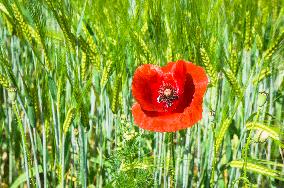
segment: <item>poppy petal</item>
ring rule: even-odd
[[[202,110],[203,112],[202,106],[203,100],[203,96],[206,90],[208,82],[208,79],[206,75],[205,71],[202,67],[194,65],[195,64],[190,63],[186,63],[187,75],[190,75],[193,81],[194,85],[194,92],[192,100],[189,106],[184,109],[183,116],[181,120],[182,123],[187,124],[191,126],[200,120],[201,120],[202,116]],[[189,86],[185,86],[185,88],[187,87]]]
[[[202,111],[201,107],[196,107],[188,108],[182,113],[169,113],[165,115],[160,116],[162,115],[152,116],[150,115],[146,112],[142,110],[140,105],[137,103],[135,103],[132,108],[132,112],[134,119],[135,124],[136,124],[141,128],[152,131],[159,132],[173,132],[190,127],[193,125],[202,118]]]
[[[152,94],[153,96],[152,88],[150,87],[159,87],[157,86],[161,83],[155,84],[152,82],[161,80],[162,74],[162,73],[159,67],[154,65],[149,64],[145,64],[137,68],[134,74],[133,80],[132,83],[132,93],[134,97],[137,101],[143,108],[144,109],[150,111],[154,111],[157,109],[156,108],[153,104],[153,99]]]
[[[193,81],[195,88],[194,97],[199,97],[203,98],[203,96],[206,90],[208,83],[208,78],[207,78],[205,70],[201,67],[193,64],[189,62],[190,63],[186,63],[186,70],[187,74],[190,74],[193,80]],[[183,60],[178,60],[181,61]]]
[[[173,86],[177,89],[177,95],[182,96],[184,84],[186,69],[185,65],[181,63],[179,64],[172,62],[161,68],[157,66],[149,64],[143,65],[137,68],[134,74],[132,85],[132,92],[134,97],[141,106],[143,110],[163,112],[168,111],[172,111],[176,109],[180,102],[180,100],[175,100],[171,106],[166,108],[163,103],[158,102],[159,95],[159,89],[163,83],[167,83]]]
[[[203,100],[203,96],[206,90],[208,83],[208,78],[207,78],[205,70],[201,67],[193,64],[191,63],[186,63],[186,67],[187,73],[188,74],[192,77],[195,89],[194,94],[193,100],[191,104],[192,105],[202,105]]]

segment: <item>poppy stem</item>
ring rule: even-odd
[[[175,155],[174,151],[175,147],[174,149],[175,146],[174,139],[175,134],[174,136],[175,133],[173,133],[175,132],[171,133],[171,147],[172,159],[174,169],[175,167]]]
[[[173,131],[171,134],[171,138],[170,142],[171,146],[171,151],[172,165],[172,170],[171,174],[172,176],[172,182],[174,185],[175,170],[175,155],[174,150],[175,152],[175,147],[174,138],[175,134]]]

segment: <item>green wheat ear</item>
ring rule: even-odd
[[[81,76],[83,82],[86,78],[87,64],[87,62],[86,53],[82,52],[81,65]]]
[[[151,52],[151,51],[148,46],[137,32],[134,32],[134,35],[139,44],[140,47],[142,48],[143,52],[149,56],[149,62],[153,64],[153,63],[155,64],[156,62],[154,57]]]
[[[66,117],[64,121],[63,128],[63,132],[66,136],[66,134],[74,118],[75,114],[76,111],[74,107],[73,107],[69,109],[67,113]]]
[[[9,15],[9,13],[5,6],[1,3],[0,4],[0,11],[1,11],[7,15]]]
[[[214,86],[216,85],[218,80],[217,73],[216,69],[210,61],[209,57],[207,53],[204,48],[200,48],[200,50],[202,61],[205,67],[205,69],[210,78],[210,83]]]
[[[214,151],[213,162],[211,172],[211,178],[210,183],[212,187],[214,183],[215,169],[217,164],[218,154],[222,144],[223,140],[228,129],[232,121],[231,117],[229,120],[228,118],[224,120],[221,126],[219,132],[218,130],[218,135],[217,135],[214,147]]]
[[[260,82],[267,77],[271,75],[272,71],[271,73],[270,67],[265,67],[267,68],[262,69],[260,73],[261,74],[256,75],[253,81],[253,84],[256,85]]]
[[[79,91],[79,86],[78,82],[75,82],[74,96],[77,103],[76,107],[77,113],[80,113],[81,117],[80,116],[81,122],[81,124],[85,127],[89,128],[89,122],[88,111],[84,103],[84,97],[86,96],[86,92],[91,88],[91,79],[86,85],[82,92],[80,89]]]
[[[233,88],[235,93],[240,97],[242,97],[242,96],[243,90],[242,92],[241,86],[238,81],[233,72],[229,69],[223,69],[223,71],[226,77]]]
[[[16,91],[16,88],[10,86],[9,80],[7,78],[0,74],[0,85],[1,85],[9,91],[12,92]]]
[[[109,59],[106,63],[106,65],[103,70],[102,76],[100,84],[102,89],[104,89],[105,86],[108,81],[112,67],[114,66],[114,62],[110,60]]]
[[[235,76],[237,74],[238,64],[238,59],[237,52],[234,48],[231,53],[231,57],[229,63],[228,61],[231,70]]]
[[[0,74],[0,85],[1,85],[5,88],[9,88],[9,82],[4,76]]]
[[[29,31],[31,36],[33,36],[33,37],[37,44],[38,44],[42,45],[41,38],[39,34],[32,26],[28,25],[28,31]]]
[[[51,70],[52,68],[52,66],[49,60],[47,49],[44,42],[44,38],[40,35],[38,31],[31,26],[29,24],[29,30],[35,41],[39,46],[40,44],[41,50],[42,48],[42,53],[43,53],[46,66],[47,70]]]
[[[278,50],[276,49],[279,49],[281,45],[280,45],[281,43],[284,39],[284,30],[282,30],[279,36],[274,42],[271,46],[270,48],[269,48],[265,51],[263,56],[265,60],[267,60],[271,58],[273,54]]]
[[[281,134],[280,130],[278,130],[274,128],[268,126],[260,123],[250,122],[246,124],[247,129],[250,130],[259,130],[263,132],[267,133],[268,136],[275,140],[279,142],[281,142],[280,137],[281,139]]]
[[[245,31],[245,48],[246,50],[250,50],[251,46],[251,40],[252,42],[251,37],[251,19],[250,12],[246,12],[246,21],[245,26],[246,24]]]
[[[97,70],[100,71],[100,63],[97,57],[98,56],[98,52],[96,44],[94,42],[93,38],[88,31],[86,27],[86,25],[84,25],[83,30],[86,36],[86,43],[88,47],[87,49],[88,58],[92,64],[94,64]],[[83,59],[83,54],[82,57]],[[85,52],[84,54],[86,54]]]
[[[76,51],[75,46],[76,48],[76,42],[77,42],[76,38],[72,32],[71,31],[70,24],[67,24],[70,22],[68,22],[65,14],[63,14],[64,12],[62,9],[62,2],[57,1],[45,0],[45,1],[48,6],[48,7],[53,13],[63,33],[66,40],[67,45],[70,50],[74,53]],[[85,44],[84,43],[84,41],[79,41],[79,45]]]
[[[111,109],[113,113],[117,113],[119,102],[119,97],[121,85],[121,74],[120,74],[117,76],[116,77],[112,93],[112,96]]]
[[[40,111],[39,102],[37,90],[36,86],[32,86],[34,87],[31,87],[31,99],[34,106],[35,120],[35,124],[36,126],[40,124]]]
[[[165,18],[166,30],[168,42],[168,45],[166,51],[166,57],[168,61],[172,61],[174,60],[173,58],[173,54],[174,42],[173,35],[170,28],[168,18],[166,20]],[[144,27],[145,26],[146,27],[147,26],[148,28],[147,22],[145,22],[144,26],[143,26],[142,31],[144,30],[145,32],[146,30],[147,29],[143,29]]]
[[[25,23],[24,19],[16,4],[15,3],[11,5],[13,6],[11,6],[16,20],[17,21],[22,32],[30,44],[32,44],[32,38],[31,34],[29,30],[29,26]]]
[[[284,181],[284,177],[281,171],[274,170],[265,166],[257,164],[255,164],[251,162],[246,162],[238,160],[234,160],[229,163],[230,166],[236,168],[243,168],[246,164],[246,169],[253,172],[264,175],[264,176],[268,176],[279,180]]]
[[[225,134],[229,127],[231,123],[232,119],[226,119],[222,124],[219,132],[216,138],[215,149],[215,154],[217,155],[222,144],[222,142],[224,138]]]

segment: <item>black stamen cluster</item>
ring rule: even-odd
[[[157,102],[159,103],[163,102],[165,103],[167,108],[172,106],[174,100],[178,99],[178,96],[175,88],[174,88],[169,84],[163,84],[160,88],[158,92],[159,92],[159,97],[157,98]],[[171,90],[171,94],[169,95],[165,95],[164,92],[166,89],[170,89]]]

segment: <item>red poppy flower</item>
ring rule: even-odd
[[[160,132],[172,132],[192,126],[202,118],[202,106],[203,98],[208,82],[206,74],[203,68],[195,65],[190,62],[186,62],[182,60],[175,62],[169,62],[166,66],[160,67],[155,65],[147,64],[138,67],[134,74],[132,85],[132,93],[137,102],[132,106],[132,113],[134,118],[134,122],[140,127],[148,130]]]

